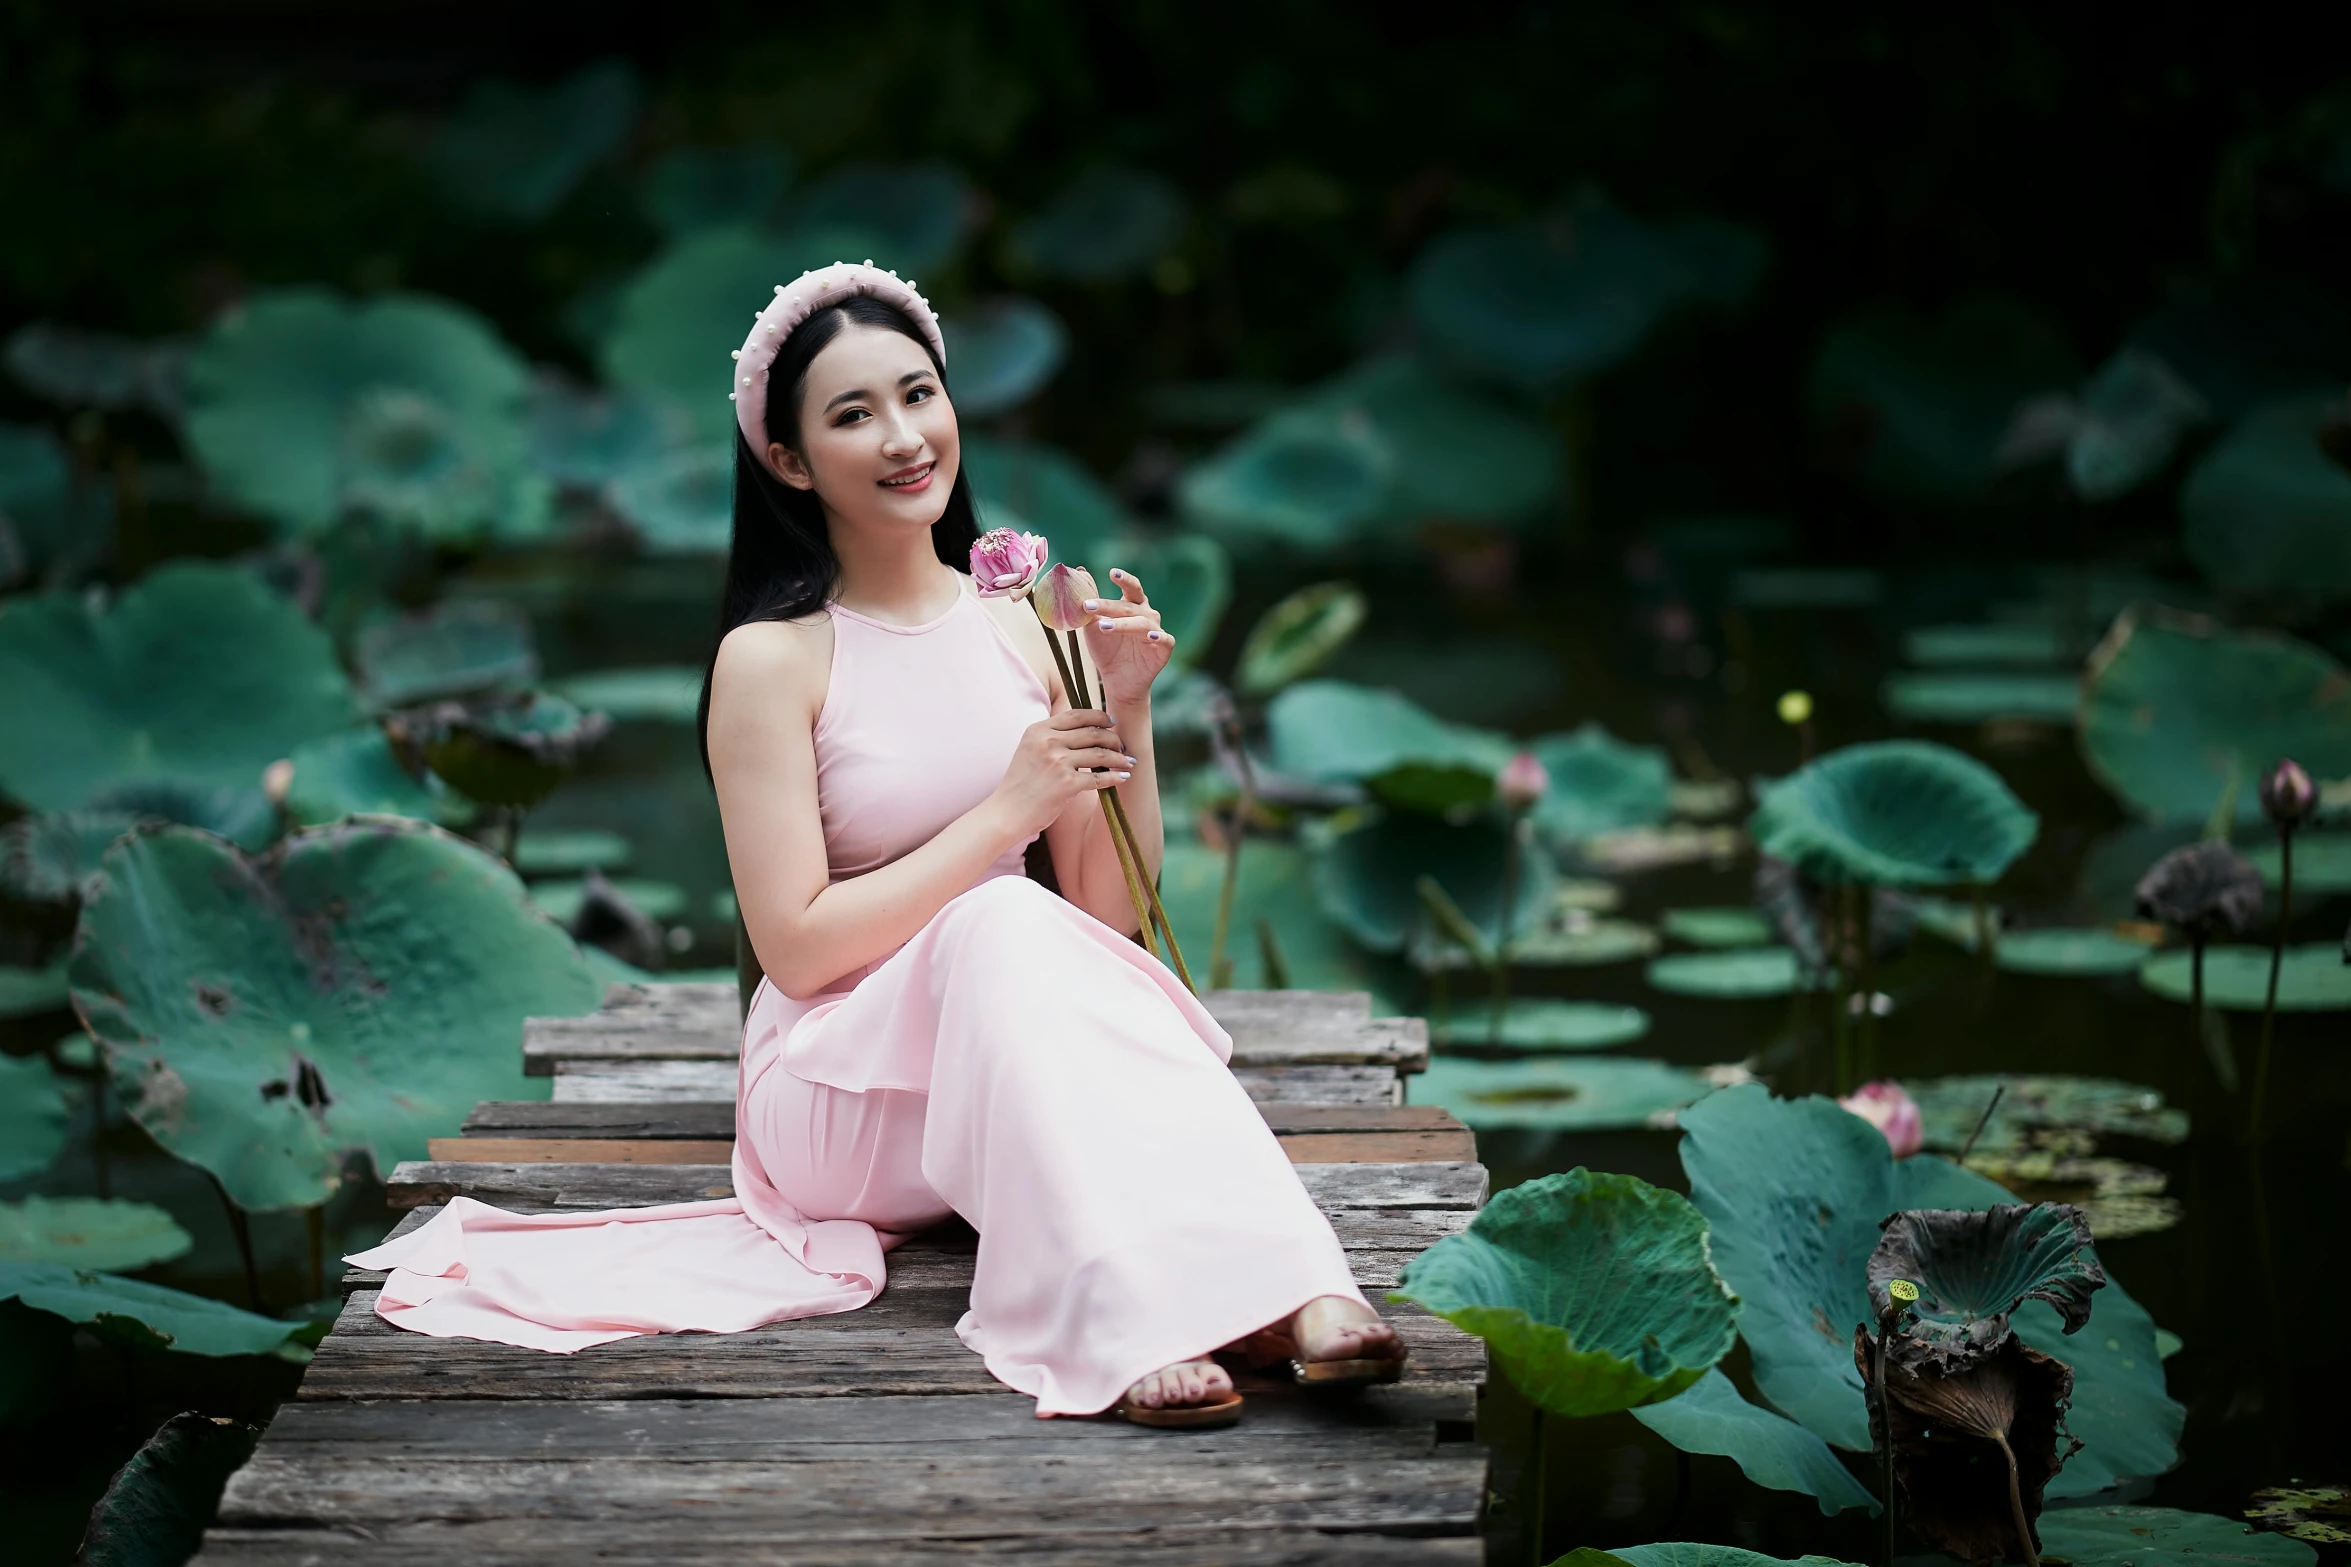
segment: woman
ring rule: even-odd
[[[1164,967],[1130,940],[1138,925],[1095,792],[1117,786],[1151,873],[1163,852],[1148,694],[1173,645],[1134,575],[1114,570],[1119,598],[1089,601],[1085,639],[1104,707],[1073,709],[1036,616],[1024,602],[981,597],[964,571],[976,533],[936,319],[911,286],[871,267],[837,264],[777,290],[736,357],[737,485],[721,640],[705,688],[700,726],[745,927],[765,973],[745,1020],[732,1200],[589,1215],[509,1215],[463,1199],[414,1234],[352,1260],[397,1269],[377,1309],[402,1326],[565,1350],[645,1331],[726,1330],[862,1305],[882,1287],[886,1248],[957,1213],[980,1233],[974,1284],[958,1333],[1001,1381],[1035,1397],[1039,1415],[1114,1413],[1150,1424],[1222,1424],[1241,1408],[1216,1349],[1293,1357],[1302,1381],[1392,1378],[1404,1348],[1357,1291],[1338,1243],[1227,1066],[1231,1040]],[[1024,850],[1042,834],[1060,893],[1023,875]]]

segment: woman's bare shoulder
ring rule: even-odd
[[[764,694],[768,700],[780,689],[812,697],[820,705],[830,665],[833,630],[830,617],[822,612],[792,621],[749,621],[732,629],[721,641],[712,671],[712,701],[715,708],[731,693]]]

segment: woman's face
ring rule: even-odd
[[[942,514],[956,477],[960,454],[958,428],[951,403],[924,347],[898,331],[850,323],[811,361],[800,411],[798,452],[777,443],[770,446],[771,462],[793,487],[814,490],[835,518],[852,527],[928,529]]]

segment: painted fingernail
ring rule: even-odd
[[[1119,771],[1116,775],[1119,780],[1124,781],[1132,777],[1131,772],[1125,771]]]
[[[1088,599],[1083,602],[1083,606],[1086,610],[1091,611],[1098,610],[1100,606],[1099,600],[1093,599]]]
[[[1129,755],[1121,757],[1130,767],[1139,765],[1136,758]]]
[[[1098,628],[1107,631],[1112,629],[1112,623],[1109,618],[1105,617],[1098,621]]]
[[[1152,640],[1160,640],[1163,634],[1157,630],[1152,630],[1147,633],[1147,639]]]

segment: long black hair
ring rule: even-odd
[[[738,427],[735,437],[732,535],[712,655],[707,664],[696,719],[705,776],[710,774],[707,740],[711,684],[718,642],[740,625],[756,621],[791,620],[823,608],[837,586],[839,565],[817,493],[795,488],[777,478]],[[861,294],[813,314],[785,339],[767,376],[765,426],[772,440],[799,447],[799,412],[810,364],[850,324],[896,331],[921,345],[945,384],[943,364],[913,320],[898,307]],[[960,462],[945,508],[932,527],[933,548],[941,562],[965,570],[978,532],[976,513],[964,465]]]

